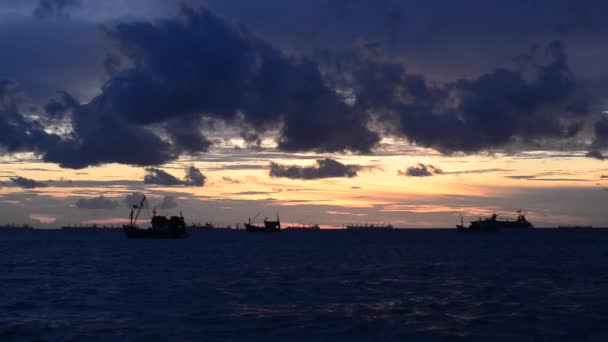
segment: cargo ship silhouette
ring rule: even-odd
[[[390,224],[384,225],[386,224],[364,224],[360,225],[346,225],[345,229],[348,230],[391,230],[395,228]]]
[[[497,231],[501,229],[527,229],[534,228],[533,224],[527,220],[522,210],[521,209],[517,211],[518,215],[516,219],[498,219],[499,214],[494,213],[488,218],[482,219],[480,218],[476,221],[471,221],[469,227],[464,227],[463,219],[461,216],[461,224],[456,226],[458,230],[463,232],[476,231]]]

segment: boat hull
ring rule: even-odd
[[[247,232],[258,233],[273,233],[280,232],[281,230],[279,227],[275,228],[269,228],[256,226],[254,225],[246,224],[245,227]]]
[[[457,225],[457,230],[460,232],[498,232],[500,229],[497,227],[487,227],[479,228],[481,227],[474,228],[470,227],[466,227],[459,225]]]
[[[137,238],[160,239],[182,239],[188,237],[188,233],[184,230],[159,230],[150,228],[146,229],[141,229],[136,227],[124,226],[123,228],[128,239],[129,238]]]

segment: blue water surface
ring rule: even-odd
[[[217,340],[431,340],[537,341],[572,340],[608,341],[608,230],[537,230],[530,231],[506,231],[488,234],[459,233],[454,230],[432,230],[284,232],[277,234],[252,234],[239,231],[198,231],[185,240],[128,240],[119,230],[98,232],[46,231],[0,232],[0,341],[42,340],[57,341],[73,340],[182,341]]]

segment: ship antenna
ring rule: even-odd
[[[146,199],[145,195],[144,195],[141,201],[134,219],[133,218],[132,224],[135,224],[136,220],[137,222],[138,217]]]
[[[252,221],[250,218],[250,224],[254,224],[253,223],[258,217],[261,213],[261,211],[259,211],[255,217],[254,217]]]

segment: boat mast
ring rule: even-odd
[[[146,199],[145,195],[144,195],[139,206],[138,205],[138,209],[134,219],[132,222],[132,225],[137,221],[138,217]]]

